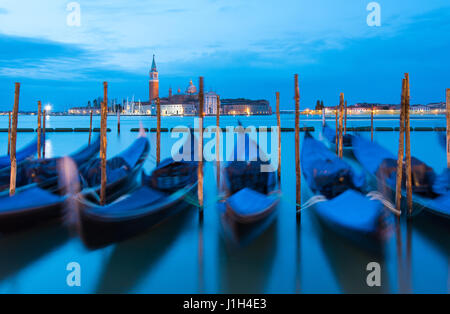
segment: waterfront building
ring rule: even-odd
[[[272,110],[267,100],[252,100],[241,98],[236,99],[225,99],[221,100],[222,113],[226,115],[268,115],[272,114]]]

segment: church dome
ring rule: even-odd
[[[191,79],[188,88],[187,86],[186,93],[189,94],[195,94],[197,93],[197,89],[193,83]]]

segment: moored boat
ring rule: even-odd
[[[224,194],[219,203],[219,207],[223,229],[227,238],[239,245],[245,245],[255,238],[260,235],[273,223],[276,216],[276,208],[281,198],[281,194],[274,170],[269,168],[269,163],[262,160],[268,160],[260,149],[256,142],[250,139],[248,135],[239,134],[238,136],[244,137],[247,149],[240,149],[235,145],[233,155],[235,158],[224,166],[222,178],[224,178],[223,189]]]
[[[142,185],[109,205],[101,206],[91,202],[82,197],[77,198],[79,206],[79,233],[85,244],[91,248],[98,248],[116,242],[122,241],[139,234],[184,210],[195,205],[195,201],[197,189],[197,169],[198,163],[194,161],[176,161],[172,158],[168,158],[159,164],[150,175],[142,174]],[[191,136],[191,153],[195,150],[195,136]]]
[[[19,163],[35,155],[37,151],[37,138],[24,147],[16,152],[16,162]],[[4,155],[6,156],[0,156],[0,169],[9,168],[11,164],[10,156],[8,155]],[[44,145],[44,143],[41,144]]]
[[[412,169],[412,183],[413,200],[416,209],[424,209],[435,214],[448,218],[450,217],[450,170],[446,169],[442,174],[437,175],[432,168],[422,161],[416,158],[412,157],[411,163]],[[386,149],[374,142],[369,141],[356,135],[352,140],[353,152],[357,161],[373,176],[377,178],[379,184],[386,188],[390,189],[391,193],[396,190],[397,157]],[[402,175],[403,196],[406,194],[404,187],[406,175]]]
[[[31,184],[17,189],[15,195],[10,196],[5,193],[0,197],[0,233],[14,232],[23,229],[53,221],[62,219],[64,215],[64,203],[68,197],[66,191],[71,189],[60,182],[59,184],[48,189],[44,187],[39,183]],[[109,176],[107,184],[107,203],[112,201],[130,189],[137,176],[148,153],[149,149],[149,144],[147,139],[139,138],[126,150],[106,163]],[[83,168],[79,176],[81,192],[86,197],[94,200],[98,198],[100,181],[97,174],[100,173],[100,162],[94,162],[89,164],[90,166]],[[84,153],[74,155],[75,159],[84,155]],[[54,179],[58,183],[58,176]]]
[[[388,235],[391,214],[386,209],[382,198],[375,191],[365,195],[365,175],[357,173],[349,164],[335,155],[322,143],[314,139],[310,134],[306,132],[301,153],[302,172],[313,197],[304,204],[303,208],[314,206],[314,212],[319,219],[326,227],[331,229],[338,234],[366,248],[379,251],[382,246],[384,238]]]

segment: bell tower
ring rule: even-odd
[[[149,88],[149,101],[152,102],[157,98],[159,97],[159,85],[158,72],[156,66],[155,59],[155,55],[153,55],[153,57],[152,66],[150,71]]]

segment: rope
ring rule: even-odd
[[[393,204],[383,196],[384,195],[377,191],[372,191],[365,195],[371,199],[369,200],[377,200],[381,202],[384,206],[394,214],[398,216],[401,216],[401,211],[397,210]]]
[[[298,212],[300,212],[308,208],[313,206],[318,203],[327,201],[327,199],[325,196],[321,195],[316,195],[312,197],[301,206],[297,211]]]

